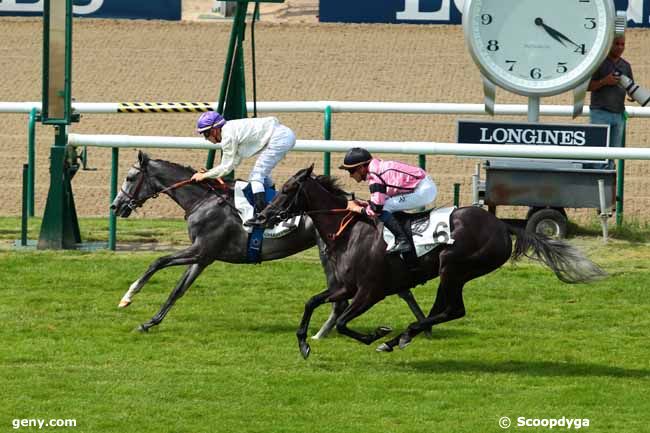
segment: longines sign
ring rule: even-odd
[[[526,123],[459,120],[457,128],[457,142],[475,144],[513,144],[534,145],[583,146],[607,147],[609,143],[609,134],[607,125],[574,124]]]
[[[111,18],[152,19],[175,20],[181,20],[181,0],[148,0],[144,1],[130,0],[73,0],[73,14],[78,17]],[[43,14],[43,0],[0,0],[0,15],[30,16]]]
[[[323,22],[395,23],[451,24],[460,24],[462,20],[462,12],[465,0],[325,0],[320,0],[319,19]],[[650,0],[615,0],[616,9],[627,12],[628,26],[635,27],[650,27]]]

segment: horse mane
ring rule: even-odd
[[[153,160],[149,160],[152,161],[173,167],[182,171],[189,171],[193,173],[197,172],[197,170],[196,170],[190,166],[187,166],[183,165],[173,162],[165,160],[157,159]]]
[[[340,185],[340,181],[337,177],[323,175],[315,176],[315,179],[321,186],[334,195],[341,197],[347,198],[350,194],[343,190]]]

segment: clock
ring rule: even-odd
[[[537,97],[554,95],[585,85],[609,52],[614,38],[616,15],[613,0],[465,0],[463,15],[463,29],[470,54],[486,79],[503,88],[519,95]]]

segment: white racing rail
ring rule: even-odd
[[[482,158],[490,157],[541,158],[564,159],[650,159],[650,148],[604,148],[600,147],[505,145],[423,142],[361,141],[319,140],[297,140],[294,151],[320,152],[345,152],[353,147],[363,147],[373,153],[384,153],[471,156]],[[220,145],[209,143],[204,138],[183,137],[75,134],[68,134],[68,144],[74,146],[106,147],[113,148],[166,148],[189,149],[220,149]]]
[[[415,114],[449,114],[486,115],[483,104],[446,103],[406,103],[384,102],[300,101],[281,101],[279,102],[257,102],[257,112],[323,112],[328,108],[334,113],[392,113]],[[168,103],[140,102],[90,103],[72,102],[72,109],[80,114],[101,113],[116,113],[125,114],[129,113],[192,112],[216,110],[218,104],[214,102],[174,102]],[[28,113],[34,108],[40,111],[41,107],[41,102],[0,102],[0,113]],[[573,106],[565,105],[541,105],[540,110],[540,115],[548,116],[571,117],[573,113]],[[528,115],[528,106],[524,104],[496,104],[495,109],[495,115]],[[650,117],[650,107],[625,106],[629,117]],[[253,111],[253,102],[247,102],[248,111]],[[589,115],[589,107],[584,107],[583,116]]]

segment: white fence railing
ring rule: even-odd
[[[569,159],[650,159],[650,148],[614,148],[566,146],[491,145],[485,144],[422,142],[360,141],[323,140],[298,140],[293,150],[312,152],[344,152],[353,147],[363,147],[371,152],[429,155],[450,155],[484,157],[546,158]],[[114,135],[68,134],[68,144],[75,146],[106,147],[115,148],[127,147],[148,148],[209,149],[220,149],[220,145],[211,143],[202,138],[182,137]]]
[[[413,114],[450,114],[487,115],[482,104],[448,103],[407,103],[385,102],[354,102],[332,101],[286,101],[282,102],[257,102],[257,112],[323,112],[328,108],[335,113],[390,113]],[[132,107],[132,103],[88,103],[72,102],[73,110],[81,114],[88,113],[126,113],[126,107]],[[213,110],[217,109],[217,102],[211,103],[162,103],[148,111],[136,111],[145,113],[166,112],[176,112],[191,108],[191,104],[198,104]],[[0,113],[29,113],[32,108],[41,109],[41,102],[0,102]],[[540,115],[547,116],[571,117],[573,112],[573,106],[567,105],[540,105]],[[527,115],[529,106],[522,104],[495,104],[495,115]],[[629,117],[650,117],[650,107],[626,106]],[[247,102],[248,111],[253,111],[253,102]],[[589,115],[589,107],[584,107],[583,116]],[[147,103],[139,103],[145,110]],[[194,111],[205,111],[205,108]]]

